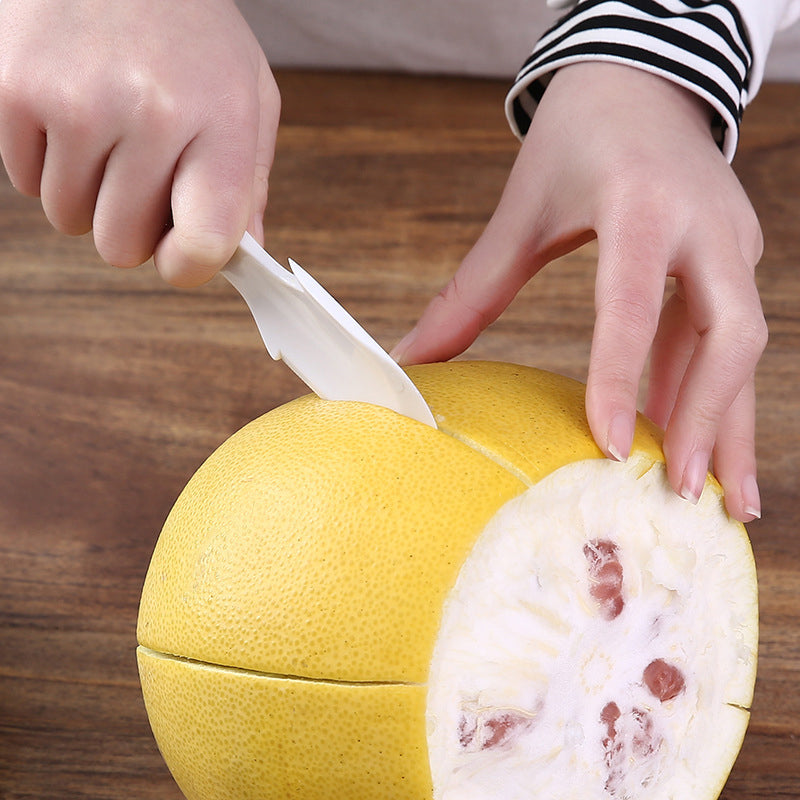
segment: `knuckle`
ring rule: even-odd
[[[606,362],[599,364],[595,362],[590,367],[586,390],[587,406],[592,408],[611,405],[615,407],[635,408],[638,391],[638,384],[635,376],[632,376],[628,370],[629,365],[626,361]]]
[[[20,109],[24,104],[24,91],[22,86],[16,75],[12,74],[7,67],[0,65],[0,110],[2,110],[3,115],[10,119],[16,117]]]
[[[760,309],[755,313],[744,311],[731,315],[720,328],[720,339],[727,343],[728,353],[727,360],[733,368],[739,370],[743,367],[754,368],[765,349],[768,342],[768,327],[763,314]]]
[[[492,316],[483,309],[470,302],[468,294],[463,285],[463,279],[457,273],[453,278],[437,295],[437,300],[440,307],[447,309],[464,323],[468,323],[468,327],[478,333],[486,329],[493,320]]]
[[[252,126],[254,120],[258,120],[258,100],[256,94],[245,81],[239,81],[232,85],[228,86],[217,96],[213,109],[208,109],[217,124],[224,124],[229,130],[234,131],[240,130],[243,126],[247,127]]]
[[[496,316],[492,310],[491,305],[484,307],[469,288],[471,282],[458,270],[448,283],[442,287],[429,303],[425,313],[429,324],[434,320],[434,327],[444,330],[459,330],[467,339],[473,340],[495,320]]]
[[[178,115],[178,100],[174,92],[154,75],[149,69],[133,68],[127,74],[122,90],[121,102],[128,107],[130,119],[134,121],[138,128],[145,131],[153,138],[166,136],[175,128]]]
[[[49,103],[49,118],[47,122],[47,141],[62,142],[66,148],[77,144],[80,147],[85,147],[92,143],[97,144],[100,140],[108,113],[109,104],[103,95],[90,92],[71,92],[66,88],[55,88]]]
[[[755,461],[754,454],[754,439],[752,433],[744,426],[734,427],[725,431],[725,447],[728,451],[739,454],[739,461],[743,463],[745,459],[751,463]]]
[[[7,107],[11,109],[25,105],[34,95],[30,81],[34,73],[30,68],[25,52],[15,45],[13,38],[2,32],[0,36],[0,102],[4,108]]]
[[[739,322],[736,329],[737,339],[742,349],[746,352],[758,357],[763,353],[768,341],[768,326],[762,313],[755,317]]]
[[[632,164],[628,161],[617,165],[617,172],[608,183],[605,192],[605,207],[610,210],[612,220],[619,225],[622,221],[621,229],[626,229],[630,223],[635,223],[637,231],[645,233],[650,237],[662,237],[670,226],[670,222],[681,217],[685,207],[679,201],[680,194],[676,192],[669,176],[653,172],[653,165],[645,162]]]
[[[712,398],[709,402],[699,403],[687,414],[691,427],[695,432],[695,436],[702,450],[710,450],[724,410],[719,400]]]

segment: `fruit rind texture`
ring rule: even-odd
[[[137,656],[146,707],[157,743],[176,781],[187,798],[253,800],[296,798],[322,800],[345,798],[352,800],[430,800],[431,790],[424,730],[425,687],[412,685],[358,685],[282,678],[166,657],[139,646]]]
[[[156,739],[170,769],[189,800],[216,800],[221,797],[374,800],[397,797],[430,800],[433,790],[426,738],[437,725],[427,716],[429,672],[449,595],[480,537],[497,513],[551,473],[568,464],[604,458],[593,441],[583,411],[585,386],[560,376],[516,365],[459,361],[408,370],[430,404],[439,425],[438,431],[378,407],[355,403],[329,403],[309,395],[269,412],[233,435],[201,467],[178,499],[159,538],[143,589],[138,628],[138,658],[145,701]],[[634,444],[634,459],[643,474],[662,459],[660,430],[640,417]],[[747,711],[729,706],[734,733],[720,745],[718,782],[724,780],[746,726]],[[713,514],[724,517],[719,486],[709,477],[702,500]],[[746,623],[742,638],[754,652],[755,618]],[[738,696],[749,704],[753,675],[747,674]],[[744,528],[728,521],[745,540]]]
[[[441,606],[470,547],[498,507],[525,488],[514,475],[452,437],[383,408],[357,403],[329,403],[307,396],[263,415],[230,438],[203,464],[180,495],[159,537],[143,588],[138,627],[139,642],[150,649],[202,662],[273,674],[356,682],[425,682]]]

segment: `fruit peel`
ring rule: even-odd
[[[245,426],[208,459],[184,490],[162,531],[145,583],[139,619],[139,662],[145,701],[157,741],[181,788],[190,800],[210,800],[221,796],[295,798],[420,798],[527,797],[531,786],[510,769],[488,795],[477,766],[536,730],[537,698],[504,704],[499,715],[481,722],[481,698],[466,704],[468,720],[448,725],[449,735],[473,750],[474,783],[452,794],[441,775],[445,758],[435,740],[443,725],[429,692],[437,685],[435,653],[448,638],[443,621],[455,585],[495,519],[529,493],[548,493],[547,474],[574,487],[583,464],[625,472],[642,486],[654,481],[662,498],[689,510],[702,530],[705,511],[744,547],[736,558],[746,567],[721,591],[742,596],[745,614],[718,624],[718,639],[734,635],[745,667],[725,677],[713,718],[730,732],[704,745],[714,767],[694,786],[704,798],[718,795],[744,734],[754,678],[757,619],[754,566],[744,528],[725,516],[719,487],[710,475],[697,510],[670,492],[663,474],[660,430],[640,417],[629,465],[607,463],[593,441],[583,411],[584,386],[559,376],[515,365],[463,362],[409,369],[440,423],[437,431],[377,407],[300,398]],[[658,541],[616,552],[597,535],[574,551],[585,572],[580,603],[597,612],[598,624],[616,625],[638,592],[630,562],[642,558],[668,595],[694,586],[685,573],[697,568],[690,555]],[[616,742],[633,740],[653,722],[621,697],[608,697],[590,713],[594,731],[607,734],[595,742],[604,765],[603,792],[613,800],[628,792],[614,775]],[[555,530],[568,529],[569,515],[581,500],[575,493],[552,504]],[[568,797],[587,772],[568,768],[556,797]],[[569,745],[588,735],[574,719],[565,721],[561,740]],[[654,786],[629,796],[645,798],[669,797]],[[507,585],[499,572],[496,591],[500,606]],[[550,576],[552,591],[569,596],[569,589]],[[643,490],[635,501],[646,508],[651,501]],[[675,704],[686,692],[673,697],[651,702]],[[674,776],[684,775],[676,761],[668,768]],[[606,594],[611,598],[604,613],[598,605]],[[640,684],[649,684],[640,663]]]

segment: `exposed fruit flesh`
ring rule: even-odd
[[[527,516],[498,511],[504,503],[562,465],[601,457],[584,416],[584,386],[559,376],[509,364],[458,362],[414,368],[411,375],[436,413],[438,432],[378,407],[302,398],[256,419],[222,446],[196,474],[171,513],[151,563],[140,610],[138,655],[145,701],[161,751],[188,799],[408,800],[431,800],[431,771],[437,783],[437,796],[462,800],[680,798],[712,799],[719,791],[743,736],[753,681],[756,626],[755,574],[744,529],[728,521],[711,480],[696,509],[668,492],[662,479],[641,481],[631,497],[600,481],[602,490],[580,494],[593,469],[578,465],[539,496],[550,516],[528,509],[541,522],[499,541],[486,527],[506,530]],[[660,431],[640,417],[634,441],[634,479],[662,457]],[[653,532],[665,496],[685,513],[688,547]],[[487,580],[459,580],[469,591],[450,591],[477,538],[473,561],[486,562]],[[660,757],[673,786],[651,775]],[[629,469],[598,461],[599,470]],[[682,652],[688,630],[694,649]],[[435,687],[455,693],[434,698]],[[466,619],[466,636],[453,636]],[[686,747],[674,745],[688,731]]]
[[[718,511],[719,498],[707,492],[695,508],[670,491],[662,466],[633,459],[627,464],[589,460],[564,467],[500,509],[472,550],[446,605],[431,669],[428,699],[429,752],[436,800],[523,799],[534,795],[554,799],[581,797],[621,800],[666,800],[673,797],[716,797],[736,756],[747,721],[756,653],[752,561],[747,544]]]

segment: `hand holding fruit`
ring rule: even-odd
[[[554,76],[540,104],[493,218],[449,285],[431,303],[414,330],[394,351],[401,364],[446,359],[464,350],[504,310],[521,286],[546,264],[597,235],[599,250],[595,298],[597,315],[587,386],[587,414],[597,444],[611,457],[624,459],[630,450],[639,380],[651,349],[652,357],[646,413],[666,429],[665,448],[671,485],[686,499],[697,501],[711,456],[725,492],[728,512],[746,522],[760,515],[754,448],[754,370],[766,341],[766,329],[753,272],[762,251],[762,237],[756,216],[737,179],[712,139],[708,108],[693,95],[664,79],[636,69],[612,64],[588,63],[565,67]],[[661,309],[666,276],[676,277],[677,291]]]

